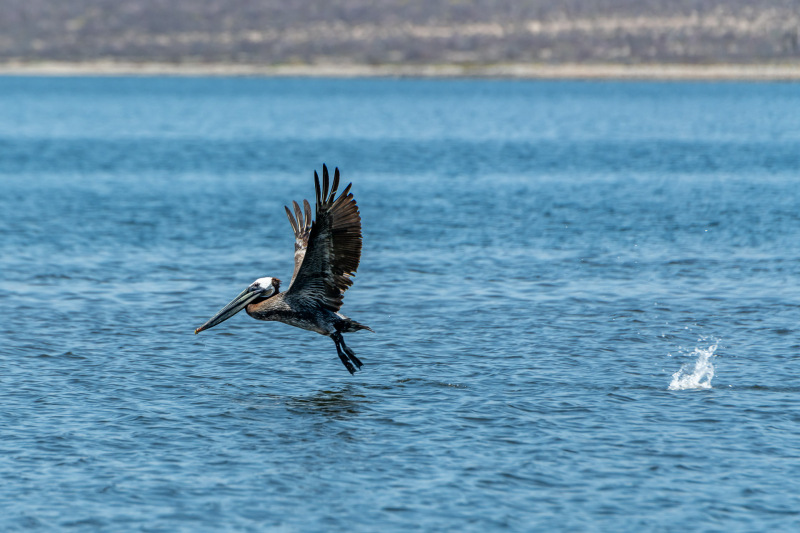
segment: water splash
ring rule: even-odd
[[[697,359],[692,363],[686,363],[676,372],[672,376],[672,380],[667,390],[708,389],[712,388],[711,381],[714,376],[714,367],[712,359],[718,346],[718,342],[716,342],[706,349],[696,348],[690,355],[697,355]]]

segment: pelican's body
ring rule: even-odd
[[[344,292],[349,288],[360,261],[361,245],[361,220],[356,203],[349,191],[352,184],[347,186],[340,196],[336,198],[339,181],[339,170],[335,170],[333,183],[329,193],[329,177],[327,169],[323,164],[323,179],[322,188],[315,171],[316,201],[316,219],[312,224],[310,204],[304,199],[304,210],[294,201],[294,213],[286,206],[286,211],[295,235],[295,267],[291,283],[286,291],[280,293],[280,279],[269,277],[259,278],[201,327],[196,329],[195,333],[208,329],[226,320],[243,309],[254,319],[269,321],[277,321],[328,336],[333,339],[340,359],[351,374],[363,364],[345,344],[341,334],[369,328],[339,313]]]
[[[364,327],[357,327],[353,329],[354,322],[340,313],[321,308],[286,296],[286,292],[282,292],[259,303],[252,303],[246,306],[246,313],[257,320],[272,321],[277,321],[324,335],[329,336],[338,332],[343,333],[365,329]]]

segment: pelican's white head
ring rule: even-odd
[[[280,285],[280,281],[278,278],[268,277],[262,277],[253,282],[248,289],[250,292],[262,291],[261,298],[267,298],[279,292]]]

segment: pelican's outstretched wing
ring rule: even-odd
[[[342,304],[343,293],[353,284],[350,276],[354,275],[359,265],[362,243],[360,214],[355,200],[350,192],[351,184],[336,198],[339,181],[339,169],[335,170],[332,186],[329,190],[329,177],[327,168],[323,164],[323,179],[321,189],[318,175],[315,171],[316,201],[316,218],[311,227],[304,256],[286,293],[286,298],[298,298],[304,300],[313,300],[333,311],[338,311]]]
[[[285,209],[290,223],[294,232],[295,238],[294,270],[292,277],[293,282],[304,259],[312,226],[311,209],[308,201],[303,199],[304,209],[304,213],[300,208],[297,202],[293,202],[294,215],[287,205]]]

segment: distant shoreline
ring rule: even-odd
[[[396,77],[445,78],[620,80],[772,81],[800,81],[800,63],[746,64],[645,64],[633,65],[611,64],[517,64],[509,63],[489,65],[377,65],[355,64],[283,65],[260,65],[209,63],[176,63],[96,61],[88,62],[12,62],[0,63],[0,76],[205,76],[364,78]]]

